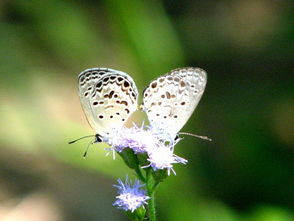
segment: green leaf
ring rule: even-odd
[[[133,212],[129,211],[126,211],[125,213],[128,217],[130,220],[135,221],[140,221],[144,220],[145,215],[146,213],[146,209],[142,206],[140,207]]]
[[[139,153],[138,155],[137,153],[137,158],[140,166],[145,166],[149,164],[149,161],[147,160],[148,156],[147,153]]]
[[[133,169],[137,168],[139,163],[137,157],[132,149],[128,148],[126,148],[121,152],[119,154],[123,159],[125,163],[126,163],[129,168]]]
[[[156,183],[163,182],[167,177],[168,176],[167,171],[165,168],[164,170],[160,170],[152,171],[152,173],[153,177],[156,182]]]

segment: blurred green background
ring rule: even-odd
[[[175,165],[177,176],[171,175],[159,188],[157,200],[159,220],[232,221],[294,221],[293,209],[294,195],[294,95],[293,60],[294,16],[290,1],[284,0],[213,1],[209,0],[186,1],[128,0],[117,1],[113,0],[98,1],[90,0],[57,0],[45,1],[12,0],[0,2],[0,203],[0,220],[11,221],[63,221],[126,220],[125,216],[112,206],[116,194],[113,185],[118,177],[124,178],[126,174],[132,175],[120,159],[113,160],[105,156],[104,145],[98,144],[91,148],[85,160],[82,156],[88,141],[68,146],[67,141],[92,133],[81,109],[77,92],[77,74],[88,67],[109,67],[129,73],[135,80],[140,91],[154,78],[175,68],[187,66],[201,67],[208,72],[208,83],[200,104],[183,131],[210,136],[213,142],[186,137],[176,148],[176,153],[190,161],[186,166]],[[133,119],[139,123],[142,116],[138,113]]]

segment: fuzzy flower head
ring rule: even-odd
[[[125,183],[123,183],[119,178],[118,181],[119,185],[114,185],[118,190],[118,196],[116,196],[116,201],[112,204],[115,206],[120,209],[133,212],[138,208],[147,203],[146,201],[151,198],[146,195],[146,191],[141,188],[145,185],[140,184],[139,180],[136,180],[133,185],[130,180],[129,182],[128,177],[127,176]]]
[[[147,152],[147,150],[156,146],[159,141],[157,134],[155,134],[153,130],[149,128],[145,128],[143,124],[141,127],[139,127],[135,125],[133,127],[129,128],[124,127],[117,129],[113,129],[109,134],[104,136],[104,142],[108,143],[111,147],[112,145],[113,150],[120,152],[124,150],[124,148],[130,148],[136,153],[142,153]]]
[[[188,161],[174,154],[174,143],[164,144],[166,143],[161,143],[161,144],[154,148],[148,149],[148,161],[151,163],[145,167],[151,166],[153,170],[166,169],[167,169],[169,175],[171,170],[174,174],[176,174],[173,168],[173,164],[178,163],[186,164],[187,162]]]
[[[173,164],[178,163],[186,164],[188,161],[174,154],[174,146],[182,139],[178,139],[177,138],[175,142],[174,136],[171,136],[162,129],[158,129],[157,127],[144,127],[144,124],[140,127],[135,125],[130,128],[123,127],[118,129],[114,129],[108,134],[103,137],[103,141],[108,143],[111,147],[110,150],[112,150],[113,154],[117,151],[118,152],[122,152],[126,148],[131,148],[135,154],[142,153],[147,153],[148,157],[147,160],[151,163],[146,166],[142,167],[151,167],[155,170],[160,170],[167,169],[169,175],[171,170],[175,175],[175,172],[173,168]]]

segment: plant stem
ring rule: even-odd
[[[137,175],[140,180],[145,183],[146,181],[145,177],[144,177],[140,168],[138,167],[140,166],[137,166],[134,168]]]
[[[151,198],[148,203],[148,208],[149,220],[152,221],[156,221],[156,216],[155,205],[154,194],[155,196],[154,192],[148,195],[151,197]]]
[[[154,181],[151,173],[151,169],[150,169],[146,171],[146,185],[148,194],[150,198],[148,202],[148,209],[149,221],[156,221],[155,201]]]
[[[153,189],[154,193],[157,188],[159,184],[159,182],[156,182],[153,186]]]

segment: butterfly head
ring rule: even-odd
[[[95,139],[94,143],[98,143],[103,142],[102,137],[101,135],[97,134],[95,134]]]

